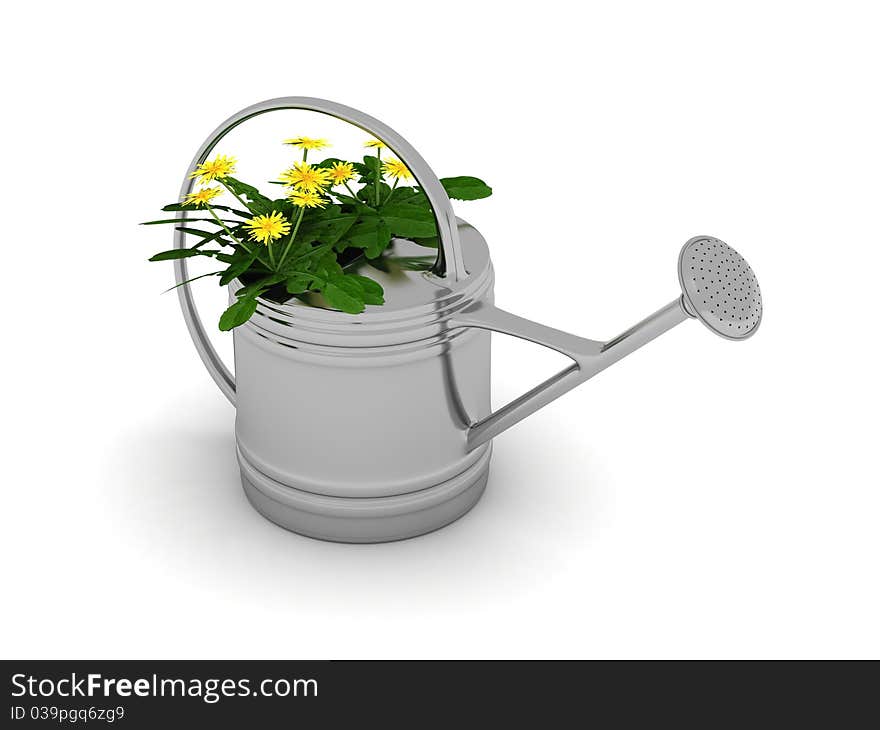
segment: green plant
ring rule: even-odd
[[[363,256],[372,261],[381,258],[394,237],[407,238],[429,248],[438,246],[436,223],[425,193],[416,185],[405,184],[413,177],[402,161],[382,158],[383,143],[374,139],[364,145],[376,151],[358,163],[330,157],[314,165],[307,162],[308,153],[328,146],[326,140],[299,137],[284,141],[304,151],[301,159],[271,183],[283,186],[286,195],[273,199],[232,176],[237,160],[220,155],[199,165],[191,175],[205,186],[178,202],[162,207],[163,212],[202,211],[210,217],[148,221],[143,225],[178,224],[176,229],[198,240],[190,247],[164,251],[149,258],[152,262],[200,256],[212,258],[226,267],[191,279],[182,285],[203,277],[217,276],[222,287],[237,279],[244,285],[236,293],[236,301],[220,316],[219,329],[228,331],[246,322],[254,313],[260,296],[282,300],[312,292],[320,293],[328,306],[355,315],[367,306],[384,304],[382,287],[373,279],[347,272],[345,267]],[[451,199],[472,200],[491,196],[491,188],[476,177],[453,177],[440,180]],[[214,200],[224,194],[231,196],[230,204],[215,204]]]

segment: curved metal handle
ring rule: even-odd
[[[244,109],[223,122],[203,143],[187,170],[181,189],[181,199],[193,189],[195,181],[188,176],[197,166],[205,161],[212,150],[227,133],[246,120],[271,111],[290,109],[299,109],[327,114],[357,126],[383,142],[406,164],[431,204],[436,221],[440,243],[433,273],[458,281],[467,276],[462,256],[456,219],[448,196],[438,178],[418,152],[402,137],[389,127],[372,117],[353,108],[323,99],[304,97],[282,97],[258,103]],[[178,295],[184,318],[198,353],[212,377],[230,402],[235,403],[235,378],[223,363],[207,336],[188,286],[178,286]],[[187,259],[177,259],[174,266],[176,283],[180,284],[188,279]],[[185,248],[185,233],[175,230],[174,247]],[[178,216],[182,222],[187,220],[187,211],[181,211]]]
[[[478,302],[454,315],[449,328],[474,327],[504,333],[551,348],[571,358],[573,364],[470,427],[467,434],[467,450],[471,451],[491,439],[658,336],[690,317],[680,297],[608,342],[586,339],[519,317],[485,302]]]

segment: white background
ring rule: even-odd
[[[16,3],[5,9],[3,148],[3,367],[2,654],[7,658],[640,657],[880,657],[877,335],[880,226],[880,19],[872,2],[397,3],[208,3]],[[136,227],[174,197],[187,164],[204,137],[227,116],[256,101],[282,95],[318,95],[362,108],[407,136],[440,175],[476,174],[494,185],[493,198],[456,206],[489,240],[496,268],[498,304],[530,318],[595,338],[610,337],[675,297],[677,249],[693,234],[716,234],[744,253],[762,282],[766,316],[759,333],[746,343],[728,343],[689,321],[497,439],[489,490],[471,514],[436,534],[396,544],[357,546],[322,543],[285,532],[256,515],[241,493],[233,450],[234,413],[202,368],[170,293],[171,265],[146,263],[149,254],[171,246],[169,229]],[[496,337],[494,383],[498,405],[522,392],[562,364],[541,349]],[[220,314],[220,291],[210,279],[196,289],[207,320]]]

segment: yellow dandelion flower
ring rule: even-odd
[[[353,178],[355,174],[355,172],[352,164],[347,162],[336,162],[329,168],[329,172],[332,184],[337,185],[344,183]]]
[[[330,184],[331,174],[327,169],[314,167],[309,164],[303,162],[301,163],[296,163],[289,169],[280,175],[281,181],[287,186],[299,190],[311,192],[319,191],[325,188]]]
[[[324,208],[327,204],[327,200],[321,197],[318,193],[311,191],[306,191],[294,190],[289,194],[288,199],[296,206],[302,208]]]
[[[209,205],[211,200],[222,194],[222,188],[218,187],[212,187],[210,188],[205,188],[187,194],[182,202],[186,205],[205,206]]]
[[[301,136],[284,140],[283,143],[306,150],[319,150],[330,146],[329,140],[324,139]]]
[[[413,176],[405,164],[398,160],[394,159],[391,159],[384,162],[382,167],[383,173],[398,180],[403,179],[411,179]]]
[[[198,178],[199,183],[204,184],[216,180],[220,180],[235,172],[236,158],[219,155],[213,160],[204,162],[199,164],[194,171],[190,174],[190,178]]]
[[[364,147],[370,148],[383,149],[387,147],[382,141],[375,139],[371,139],[364,143]]]
[[[250,238],[263,244],[267,244],[290,232],[290,223],[284,218],[280,212],[274,211],[273,214],[256,216],[243,225],[251,230],[249,231]]]

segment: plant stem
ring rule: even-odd
[[[357,197],[355,193],[350,187],[348,182],[347,181],[343,183],[346,189],[347,189],[351,196],[357,200]]]
[[[266,243],[267,248],[270,262],[273,268],[277,268],[275,262],[272,245],[272,241],[269,239]]]
[[[278,264],[279,270],[286,260],[289,251],[294,241],[304,215],[305,209],[306,208],[302,207],[294,228],[287,244],[282,254],[281,260]]]
[[[207,206],[209,212],[222,227],[233,241],[233,246],[236,243],[241,244],[248,253],[252,253],[252,252],[245,243],[234,236],[231,231],[219,217],[210,205]]]
[[[233,195],[244,208],[248,211],[250,210],[247,203],[233,190],[229,186],[223,179],[218,178],[219,182]]]
[[[381,179],[381,147],[376,147],[377,155],[376,172],[375,195],[375,205],[378,209],[379,205],[379,187]]]
[[[394,182],[388,195],[385,199],[382,204],[384,206],[389,200],[394,190],[397,186],[399,182],[399,178],[395,178]]]

